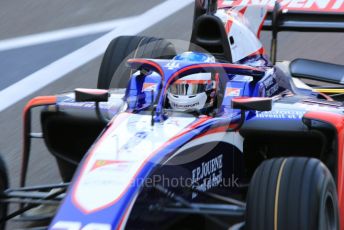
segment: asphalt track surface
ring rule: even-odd
[[[51,1],[43,0],[28,1],[16,0],[1,0],[0,5],[0,45],[2,40],[11,39],[28,35],[57,30],[135,16],[142,14],[156,5],[162,3],[162,0],[146,0],[142,1],[132,0],[104,0],[100,1],[68,0]],[[5,160],[9,170],[11,186],[14,187],[18,186],[22,144],[22,111],[25,104],[30,98],[39,95],[50,95],[65,91],[72,90],[77,87],[95,88],[100,64],[101,57],[97,57],[36,92],[0,112],[0,151]],[[60,58],[102,36],[104,32],[25,47],[15,48],[7,50],[0,50],[0,91],[19,80]],[[290,60],[301,57],[332,62],[344,65],[344,34],[294,33],[280,33],[279,38],[279,45],[278,60]],[[141,35],[154,36],[188,41],[190,39],[193,13],[193,5],[191,4],[181,10],[140,33]],[[60,181],[55,161],[50,155],[41,140],[34,140],[28,178],[29,184],[33,185],[56,182]],[[263,43],[269,52],[270,35],[265,31],[262,35]],[[33,126],[35,131],[40,129],[37,115]],[[0,104],[4,101],[0,97]],[[140,27],[140,21],[136,26]]]

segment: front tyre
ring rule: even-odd
[[[339,229],[339,216],[337,196],[335,183],[330,172],[323,163],[316,159],[304,158],[279,158],[265,161],[257,168],[251,181],[247,197],[246,229],[270,230],[309,229],[330,230],[335,229]]]
[[[164,39],[152,37],[138,36],[121,36],[112,40],[108,46],[102,61],[99,73],[97,88],[101,89],[118,88],[126,88],[132,73],[130,69],[126,65],[128,59],[135,58],[163,59],[175,57],[176,53],[174,45],[170,42]]]

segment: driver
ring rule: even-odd
[[[178,80],[171,84],[167,92],[167,97],[169,101],[170,106],[174,111],[189,112],[198,112],[202,114],[206,114],[210,113],[213,109],[215,104],[216,90],[216,86],[215,81],[211,79],[211,73],[199,73],[195,74],[189,75]]]
[[[212,79],[212,73],[198,73],[196,74],[192,74],[181,78],[177,80],[169,86],[167,93],[167,97],[171,108],[175,111],[184,112],[195,112],[203,114],[208,114],[213,111],[216,103],[216,91],[217,87],[216,81]],[[204,63],[215,63],[215,58],[211,55],[203,53],[193,52],[185,52],[175,57],[174,60],[189,62]]]

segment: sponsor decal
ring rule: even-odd
[[[309,11],[335,12],[342,12],[344,9],[344,1],[342,0],[279,0],[279,1],[281,5],[284,9],[296,10]],[[219,7],[235,6],[250,5],[258,4],[267,5],[271,8],[275,5],[275,0],[239,0],[235,1],[231,0],[220,0],[219,5]]]
[[[270,76],[268,77],[262,81],[261,82],[259,86],[259,95],[261,96],[270,97],[274,95],[279,89],[279,85],[277,84],[276,79],[272,76]]]
[[[178,127],[179,125],[180,127],[180,124],[178,120],[179,119],[174,118],[170,118],[167,122],[167,124],[173,125]]]
[[[269,77],[262,82],[264,85],[266,89],[267,89],[273,85],[273,83],[274,85],[276,81],[275,78],[271,77]]]
[[[231,97],[240,96],[241,92],[241,89],[239,88],[226,88],[225,97],[229,97],[227,96]]]
[[[266,90],[266,92],[265,96],[270,97],[272,96],[278,91],[279,87],[276,83],[275,85],[274,85],[270,88]]]
[[[156,91],[157,85],[156,83],[144,83],[143,85],[142,92],[147,92]]]
[[[196,107],[200,105],[200,103],[198,102],[195,103],[187,105],[182,105],[174,103],[172,103],[172,104],[174,108],[183,109],[188,109]]]
[[[94,102],[75,102],[74,100],[70,102],[64,102],[58,103],[59,109],[64,110],[62,109],[72,108],[81,109],[90,110],[94,110],[95,108],[96,107]],[[100,105],[100,109],[102,110],[106,110],[110,109],[111,105],[110,103],[105,102],[101,102]]]
[[[222,159],[223,161],[223,156],[222,154],[208,161],[204,162],[202,162],[200,166],[197,167],[192,170],[192,189],[204,192],[209,190],[214,187],[217,187],[221,183],[223,179],[222,174],[223,174],[222,170],[223,164]],[[192,199],[196,198],[198,194],[195,191],[192,195]]]
[[[97,160],[94,165],[91,169],[90,171],[96,170],[96,169],[107,166],[112,164],[116,164],[129,163],[129,161],[125,161],[111,160]]]
[[[302,118],[305,113],[304,111],[293,111],[283,110],[279,110],[277,111],[273,111],[263,112],[257,113],[256,117],[258,118],[273,119],[285,119],[298,120],[302,119]]]
[[[179,68],[180,67],[180,63],[173,61],[168,63],[163,67],[165,67],[169,69],[169,70],[173,70]]]
[[[141,132],[138,132],[125,143],[119,150],[119,152],[125,151],[130,152],[129,150],[141,143],[146,137],[147,137],[148,133],[144,131],[139,131]]]
[[[63,96],[59,97],[59,101],[57,102],[62,103],[71,103],[75,102],[75,100],[74,95],[72,96]]]

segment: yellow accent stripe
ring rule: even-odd
[[[325,89],[314,89],[315,92],[326,93],[336,93],[341,94],[339,93],[344,93],[344,88],[342,89],[327,89],[323,88]]]
[[[274,214],[274,230],[277,230],[278,228],[278,207],[279,197],[280,183],[284,167],[287,160],[286,158],[282,163],[280,168],[277,180],[277,183],[275,195],[275,199]]]

